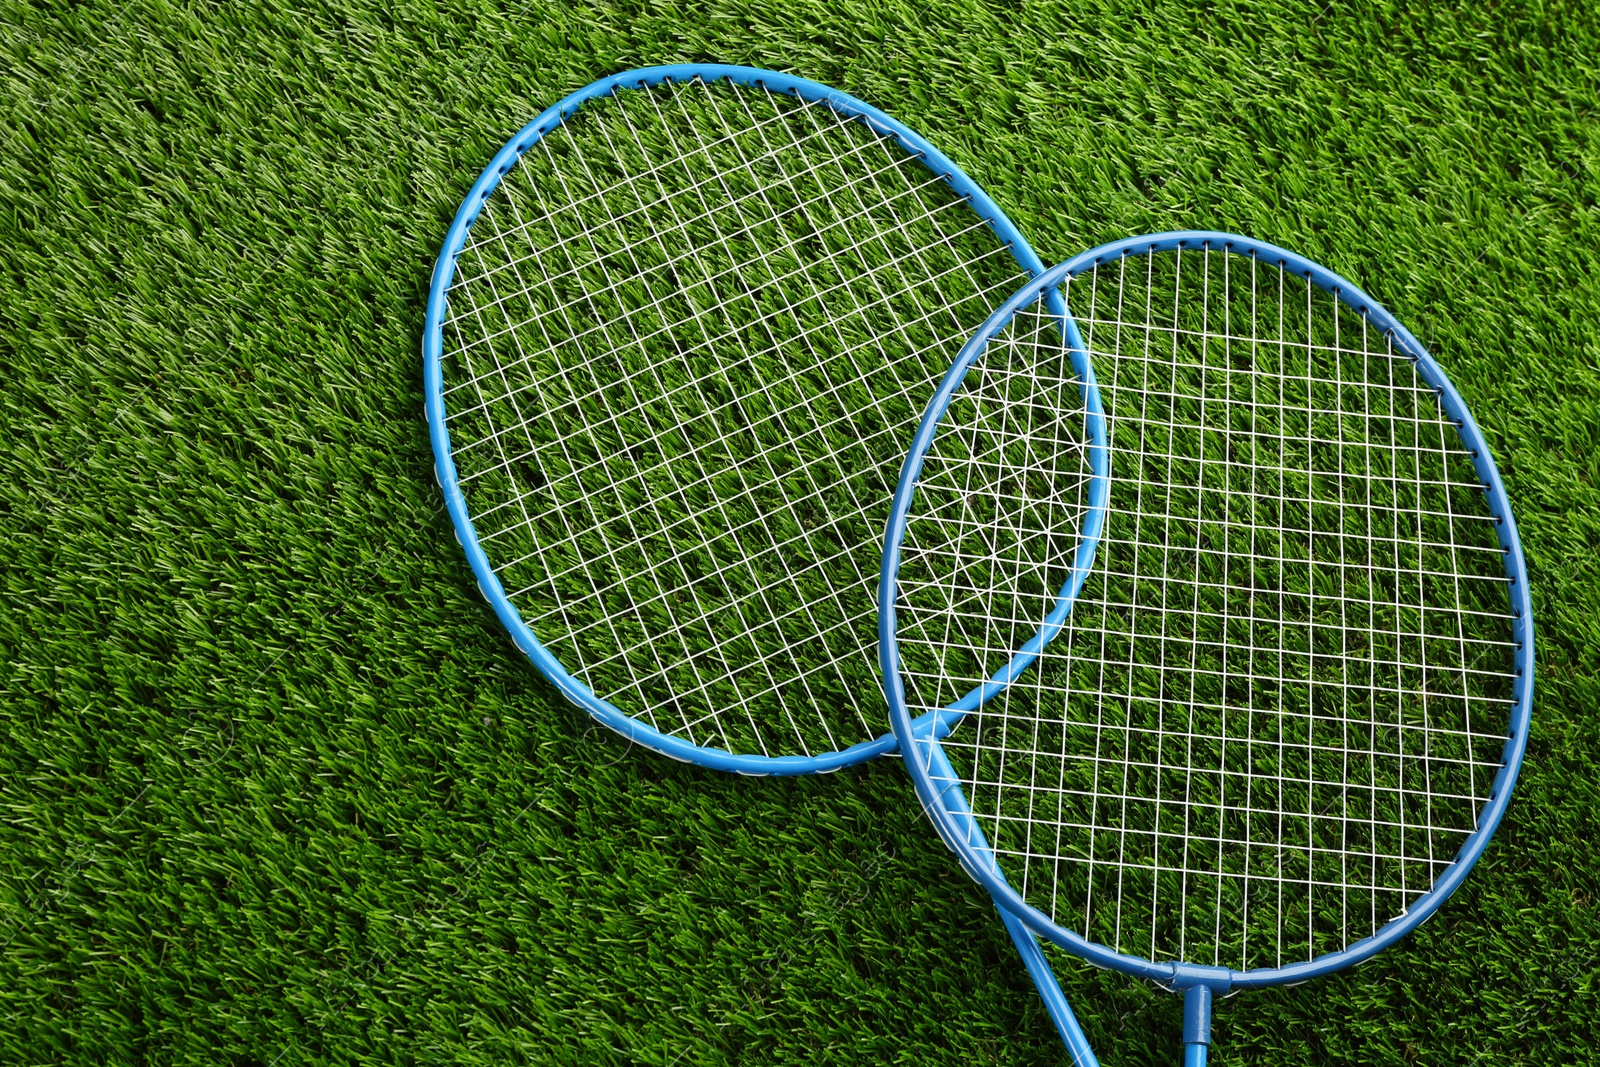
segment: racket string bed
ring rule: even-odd
[[[974,817],[1011,886],[1049,921],[1121,954],[1252,971],[1338,953],[1372,935],[1429,891],[1475,832],[1503,760],[1519,668],[1505,547],[1459,424],[1394,335],[1302,275],[1257,258],[1201,248],[1116,258],[1062,280],[1104,411],[1110,485],[1092,567],[1061,626],[1028,669],[941,742]],[[896,597],[900,674],[910,715],[941,706],[996,674],[1038,628],[1069,578],[1091,503],[1079,370],[1041,291],[975,357],[925,453],[905,529]]]
[[[507,599],[557,662],[602,701],[692,745],[775,756],[834,751],[878,737],[887,727],[876,705],[874,563],[902,443],[951,352],[1026,274],[987,220],[894,137],[825,103],[760,85],[696,78],[614,88],[549,129],[505,170],[459,247],[441,325],[440,384],[454,470],[477,541]]]

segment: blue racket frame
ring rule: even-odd
[[[1072,277],[1124,256],[1176,250],[1212,248],[1251,255],[1308,279],[1366,318],[1414,360],[1419,376],[1437,391],[1443,411],[1454,420],[1486,492],[1508,578],[1515,640],[1513,702],[1502,762],[1477,825],[1443,875],[1399,917],[1339,952],[1284,966],[1243,971],[1178,962],[1157,962],[1112,950],[1058,925],[1023,899],[1002,875],[941,748],[934,744],[929,768],[916,759],[905,760],[925,807],[966,870],[988,890],[997,903],[1030,930],[1094,964],[1150,980],[1170,989],[1186,990],[1185,1033],[1191,1063],[1204,1063],[1212,997],[1234,990],[1300,982],[1357,964],[1408,935],[1437,910],[1470,872],[1505,814],[1526,747],[1532,707],[1534,672],[1534,627],[1524,554],[1504,486],[1485,439],[1456,388],[1420,342],[1379,303],[1343,277],[1284,248],[1233,234],[1210,231],[1180,231],[1117,240],[1082,253],[1035,278],[1004,303],[966,344],[929,403],[901,471],[886,532],[879,591],[880,659],[892,730],[904,742],[924,736],[910,716],[900,670],[895,601],[900,557],[918,476],[941,421],[970,368],[1017,312]],[[1035,640],[1047,640],[1060,630],[1059,605]],[[1075,595],[1083,580],[1077,577],[1071,591]]]
[[[423,333],[424,387],[436,478],[442,489],[453,526],[482,593],[517,646],[563,694],[613,730],[646,747],[676,759],[720,770],[755,775],[797,775],[836,770],[899,749],[893,732],[839,751],[811,756],[770,756],[700,747],[625,714],[572,675],[544,646],[509,600],[484,551],[468,512],[452,456],[443,392],[442,333],[456,261],[473,224],[501,180],[527,150],[590,101],[611,95],[614,91],[680,81],[725,79],[822,103],[843,115],[863,122],[916,157],[973,206],[1030,276],[1040,275],[1046,267],[1012,222],[960,168],[915,132],[879,110],[847,94],[807,79],[755,68],[712,64],[682,64],[635,69],[599,80],[549,107],[508,141],[478,177],[455,216],[434,267]],[[1025,650],[988,685],[974,690],[944,712],[925,717],[924,728],[947,730],[949,723],[994,693],[1031,662],[1038,649]],[[1103,453],[1104,434],[1097,393],[1091,383],[1084,392],[1092,410],[1090,428]],[[1058,295],[1051,303],[1079,348],[1080,344]],[[1064,593],[1058,613],[1064,618],[1071,598]]]

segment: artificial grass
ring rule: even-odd
[[[431,480],[417,354],[428,273],[446,225],[482,163],[541,106],[603,74],[645,63],[707,59],[786,69],[851,91],[931,137],[990,193],[1048,261],[1125,234],[1183,227],[1231,229],[1289,246],[1355,279],[1399,316],[1444,364],[1488,436],[1518,514],[1535,596],[1540,672],[1527,765],[1506,822],[1467,885],[1415,937],[1350,974],[1219,1005],[1217,1062],[1568,1063],[1592,1059],[1597,1037],[1600,639],[1600,339],[1598,19],[1583,3],[1315,7],[1098,3],[760,4],[487,6],[114,4],[3,7],[0,146],[0,352],[10,380],[2,398],[0,841],[0,1058],[7,1062],[1060,1063],[1065,1059],[987,902],[934,839],[893,763],[802,782],[730,779],[629,749],[566,704],[516,655],[474,590]],[[1175,999],[1054,955],[1064,985],[1106,1063],[1167,1063],[1179,1053]]]

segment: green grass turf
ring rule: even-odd
[[[853,91],[931,137],[988,189],[1048,260],[1127,233],[1179,227],[1231,228],[1293,247],[1355,279],[1398,314],[1444,363],[1490,438],[1519,517],[1535,588],[1541,671],[1529,759],[1507,821],[1467,886],[1410,941],[1350,974],[1219,1005],[1218,1063],[1567,1063],[1594,1059],[1600,987],[1600,486],[1600,25],[1589,3],[1325,6],[771,2],[453,5],[0,5],[0,463],[0,717],[0,1061],[11,1063],[1061,1063],[1065,1058],[986,901],[933,838],[893,763],[805,782],[734,780],[629,750],[560,700],[512,651],[470,583],[429,474],[417,356],[428,272],[447,222],[484,160],[544,104],[610,71],[657,61],[708,59],[784,68]],[[1180,1032],[1175,999],[1056,955],[1063,982],[1107,1064],[1172,1063]]]

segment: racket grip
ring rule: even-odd
[[[1057,1031],[1070,1054],[1075,1067],[1099,1067],[1098,1061],[1033,933],[1015,916],[1004,907],[996,907],[1035,985]]]

